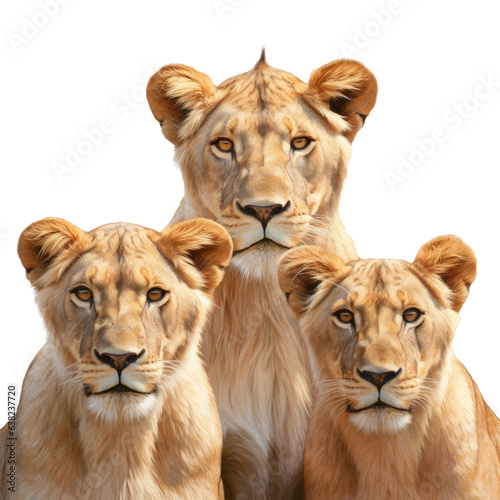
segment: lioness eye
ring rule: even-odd
[[[151,289],[147,292],[147,298],[148,302],[155,302],[159,301],[164,298],[167,292],[159,288],[156,287]]]
[[[296,150],[300,150],[305,148],[310,144],[311,140],[310,138],[304,137],[298,137],[293,139],[291,145],[292,149]]]
[[[335,315],[340,322],[348,324],[348,323],[352,323],[354,319],[354,314],[350,311],[346,309],[342,309],[342,310],[336,312]]]
[[[214,144],[215,144],[217,148],[223,152],[231,152],[233,149],[233,142],[229,139],[226,138],[222,138],[217,140]]]
[[[403,314],[403,318],[407,323],[411,323],[416,321],[420,318],[423,313],[419,310],[416,308],[410,308],[406,310],[405,310]]]
[[[86,287],[82,286],[80,286],[75,289],[71,291],[79,300],[86,302],[88,302],[92,300],[93,295],[90,289]]]

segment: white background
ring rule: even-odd
[[[341,204],[341,215],[362,257],[388,257],[412,260],[420,246],[435,235],[453,233],[460,236],[476,250],[480,272],[465,306],[455,342],[456,353],[473,375],[489,404],[499,415],[498,360],[500,345],[500,306],[498,245],[499,195],[500,36],[497,7],[492,1],[379,0],[375,1],[219,0],[217,10],[214,0],[169,1],[83,0],[45,0],[50,16],[42,12],[43,0],[25,0],[2,3],[0,52],[2,63],[1,93],[0,292],[0,424],[6,421],[7,385],[21,383],[27,366],[44,342],[45,332],[16,251],[17,239],[27,224],[47,216],[63,217],[87,230],[109,222],[124,220],[161,230],[170,220],[184,191],[180,174],[173,162],[173,148],[162,136],[144,98],[144,86],[149,76],[164,63],[185,63],[209,74],[216,84],[233,75],[249,70],[259,58],[261,47],[266,46],[268,63],[307,80],[312,70],[332,60],[346,56],[360,60],[375,73],[379,83],[379,101],[356,140]],[[104,118],[108,131],[73,170],[57,178],[54,163],[65,163],[69,148],[78,148],[86,133],[100,126]],[[419,164],[392,191],[385,176],[388,171],[396,173],[402,157]],[[429,146],[435,128],[442,129],[441,144]],[[428,154],[418,153],[417,140],[428,143]],[[482,79],[496,82],[489,91],[479,87]],[[460,118],[457,106],[464,107],[467,117]]]

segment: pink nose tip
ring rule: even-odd
[[[118,354],[105,353],[99,354],[96,350],[95,353],[96,357],[102,362],[109,365],[117,370],[119,374],[130,364],[136,362],[145,352],[144,348],[139,354],[131,352],[126,353],[118,355]]]
[[[391,371],[381,373],[377,373],[368,371],[357,371],[360,377],[376,386],[380,391],[381,387],[395,378],[401,373],[401,368],[397,372]]]
[[[251,205],[247,205],[242,207],[238,204],[239,209],[245,214],[250,215],[254,217],[260,221],[264,229],[267,225],[270,219],[274,216],[285,211],[289,205],[289,201],[285,206],[278,204],[274,204],[265,206]]]

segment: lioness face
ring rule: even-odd
[[[47,243],[46,249],[59,245],[59,250],[47,260],[49,264],[45,272],[30,251],[43,256],[45,251],[31,247],[37,239],[26,230],[20,241],[20,254],[36,287],[42,312],[50,329],[49,340],[56,349],[60,372],[67,377],[66,383],[77,394],[84,395],[88,409],[100,418],[111,420],[140,418],[159,410],[167,389],[180,382],[189,372],[189,368],[196,360],[200,331],[211,304],[209,293],[221,278],[220,267],[228,263],[231,255],[231,242],[226,232],[214,223],[199,219],[167,228],[163,234],[130,224],[110,224],[87,233],[57,219],[49,219],[37,233],[48,238],[55,225],[61,234],[54,243]]]
[[[442,274],[432,273],[422,255],[412,264],[397,260],[360,260],[346,266],[334,256],[314,247],[304,247],[298,252],[291,251],[282,258],[280,281],[285,292],[289,294],[290,304],[301,317],[301,326],[307,337],[319,386],[318,391],[334,413],[345,415],[357,428],[367,432],[395,432],[412,423],[412,415],[439,395],[439,385],[450,358],[452,340],[458,321],[458,310],[475,275],[475,259],[471,250],[462,243],[462,254],[449,252],[454,266],[461,269],[446,268],[446,252],[440,249],[439,241],[427,245],[436,256],[435,266]],[[454,286],[456,290],[451,289],[445,283]]]
[[[336,202],[343,181],[344,167],[350,156],[350,144],[338,131],[334,131],[294,95],[284,95],[276,102],[269,96],[265,106],[259,103],[264,91],[251,84],[244,94],[222,102],[202,126],[193,140],[203,152],[204,174],[209,186],[195,178],[189,187],[194,198],[203,204],[199,208],[224,226],[232,236],[235,250],[239,252],[266,241],[287,248],[298,245],[305,237],[315,216],[321,213],[326,216],[325,205],[329,206]],[[252,110],[241,109],[243,100]]]
[[[411,423],[412,414],[434,389],[435,368],[445,363],[457,322],[457,314],[440,306],[423,282],[401,261],[367,261],[357,262],[344,280],[333,286],[318,309],[305,317],[305,330],[314,334],[309,337],[315,356],[317,366],[325,383],[335,397],[334,407],[349,413],[352,424],[368,432],[393,432]]]
[[[252,71],[229,79],[216,88],[207,76],[191,68],[179,65],[166,66],[153,76],[148,86],[148,97],[152,111],[161,124],[164,135],[174,143],[185,181],[185,197],[181,206],[183,217],[201,216],[216,220],[226,228],[232,237],[236,254],[240,256],[246,251],[261,253],[266,250],[290,248],[306,241],[312,242],[318,234],[324,236],[324,224],[335,215],[351,152],[351,142],[375,103],[376,83],[373,75],[360,64],[353,61],[335,61],[313,72],[308,85],[289,73],[270,67],[262,58]]]
[[[209,304],[202,294],[192,290],[174,272],[145,231],[134,226],[112,225],[99,228],[95,234],[98,244],[82,257],[69,271],[63,292],[67,322],[65,330],[71,341],[68,354],[72,358],[77,376],[83,385],[91,410],[98,414],[120,416],[124,411],[128,415],[139,416],[153,408],[162,386],[175,380],[182,372],[179,368],[187,349],[191,334],[204,319]]]
[[[240,252],[265,241],[288,249],[299,244],[310,230],[315,216],[326,215],[325,205],[336,203],[343,180],[344,170],[343,166],[350,156],[350,143],[340,134],[334,132],[294,96],[287,102],[276,103],[259,110],[258,92],[252,85],[252,92],[246,98],[246,102],[252,102],[252,111],[241,111],[238,105],[242,102],[223,102],[202,126],[196,138],[204,150],[204,172],[209,183],[208,189],[203,183],[195,182],[190,186],[193,198],[203,203],[202,210],[224,226],[232,236],[235,250]],[[229,141],[230,150],[224,151],[225,141]]]

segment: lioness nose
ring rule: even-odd
[[[363,371],[357,370],[360,377],[376,386],[379,390],[387,383],[395,378],[401,373],[401,368],[397,372],[391,371],[381,373],[377,373],[368,371]]]
[[[287,202],[284,206],[280,204],[274,204],[265,206],[251,205],[246,205],[243,207],[238,204],[239,209],[245,214],[250,215],[254,217],[260,221],[264,229],[265,229],[270,219],[274,216],[287,210],[291,202]]]
[[[96,357],[102,362],[109,365],[117,370],[119,374],[130,364],[135,362],[144,355],[145,351],[144,348],[139,354],[135,353],[129,352],[122,354],[117,354],[105,353],[107,352],[101,354],[96,351],[95,352]]]

